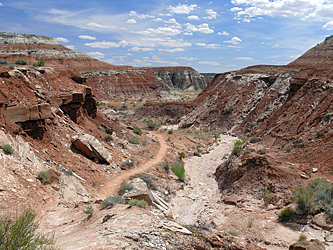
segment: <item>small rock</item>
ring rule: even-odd
[[[215,247],[219,248],[219,249],[223,247],[223,244],[219,241],[216,240],[212,242],[213,247]]]
[[[318,168],[312,168],[312,172],[315,173],[318,171]]]
[[[28,182],[33,182],[33,180],[31,179],[27,179]]]
[[[309,179],[309,177],[306,173],[302,172],[300,176],[301,176],[301,178],[305,179]]]

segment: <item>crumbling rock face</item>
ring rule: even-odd
[[[174,117],[178,114],[182,115],[187,114],[192,111],[195,107],[191,102],[187,103],[172,101],[173,102],[161,103],[151,102],[147,103],[141,108],[136,111],[136,114],[139,115],[145,116],[149,115],[154,116],[168,116],[173,118]]]
[[[155,68],[149,68],[152,72],[164,82],[167,86],[171,88],[175,88],[186,89],[190,87],[194,87],[196,90],[199,89],[204,89],[207,85],[207,81],[204,76],[200,75],[199,72],[195,71],[193,68],[187,67],[157,67]]]
[[[316,239],[312,239],[309,241],[302,241],[292,244],[289,248],[289,250],[325,250],[325,247],[323,243]]]
[[[86,134],[79,137],[80,136],[74,136],[72,139],[72,143],[75,147],[76,148],[86,156],[92,159],[96,159],[103,163],[108,163],[110,164],[112,160],[112,156],[104,146],[94,137],[88,134]]]

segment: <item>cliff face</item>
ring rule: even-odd
[[[149,68],[152,72],[164,82],[167,86],[171,88],[175,88],[186,89],[193,86],[196,90],[199,89],[204,89],[207,85],[207,79],[192,68],[188,67],[158,67],[154,68]]]

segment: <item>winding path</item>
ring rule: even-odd
[[[163,158],[166,154],[168,147],[162,135],[156,132],[149,132],[153,135],[156,136],[159,142],[160,146],[160,148],[158,152],[155,156],[154,158],[143,164],[138,167],[128,170],[120,175],[113,179],[104,186],[103,190],[101,190],[101,197],[104,197],[113,195],[117,195],[120,185],[123,181],[127,179],[131,176],[137,174],[142,173],[148,170],[158,163],[162,161]]]

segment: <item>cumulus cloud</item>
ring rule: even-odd
[[[150,48],[144,48],[136,47],[132,47],[131,50],[136,52],[141,51],[147,52],[148,51],[154,51],[154,49]]]
[[[241,39],[237,37],[233,37],[232,39],[228,41],[225,41],[223,42],[227,43],[237,44],[242,41]]]
[[[86,54],[96,59],[100,59],[99,60],[103,58],[104,58],[105,55],[103,53],[99,52],[90,52]]]
[[[157,35],[174,36],[179,34],[182,32],[179,29],[170,27],[160,27],[156,29],[150,28],[146,30],[141,31],[137,31],[133,33],[139,34],[146,35]]]
[[[322,28],[325,30],[333,30],[333,21],[330,21],[326,23]]]
[[[203,47],[208,48],[216,49],[220,47],[220,45],[218,44],[212,44],[200,43],[196,43],[195,45]]]
[[[153,19],[153,21],[162,21],[162,19],[160,18],[155,18],[157,19]]]
[[[3,5],[0,1],[0,6],[4,6]]]
[[[206,14],[209,16],[205,17],[203,18],[205,19],[216,19],[217,15],[217,12],[216,12],[211,9],[207,9],[206,12]]]
[[[128,42],[131,46],[138,47],[151,47],[162,46],[167,47],[180,48],[187,47],[191,46],[191,43],[188,42],[183,40],[184,39],[173,39],[169,37],[163,38],[159,38],[149,37],[147,38],[139,38],[135,40],[128,41]]]
[[[56,40],[54,41],[66,43],[70,41],[69,40],[63,37],[58,37],[53,39]]]
[[[186,50],[182,48],[176,48],[174,49],[159,49],[159,51],[169,52],[173,53],[174,52],[182,52]]]
[[[179,5],[174,7],[172,6],[168,6],[167,9],[169,9],[171,13],[178,14],[188,14],[192,11],[197,7],[199,7],[195,4],[190,5],[184,4],[180,4],[179,2]]]
[[[115,63],[115,59],[108,59],[104,61],[108,62],[106,63],[111,63],[111,64]]]
[[[187,17],[189,20],[200,20],[200,18],[199,17],[195,15],[192,15]]]
[[[134,24],[138,22],[134,19],[129,19],[129,21],[128,19],[126,23]]]
[[[235,5],[242,5],[243,8],[239,7],[235,7],[230,10],[235,12],[237,17],[235,18],[245,18],[246,23],[252,20],[248,18],[263,16],[282,16],[286,17],[291,16],[291,17],[298,16],[302,18],[303,20],[307,19],[323,21],[332,21],[332,16],[333,2],[330,0],[318,0],[314,1],[306,0],[243,0],[232,0],[231,2]]]
[[[189,57],[179,57],[179,59],[190,61],[199,60],[197,58],[191,57],[187,58]]]
[[[108,29],[117,29],[117,27],[113,25],[102,25],[98,23],[87,23],[86,25],[93,28]]]
[[[66,46],[66,47],[72,50],[75,50],[77,48],[73,45],[70,45]]]
[[[125,41],[122,41],[118,43],[114,42],[108,42],[105,41],[101,42],[97,42],[89,43],[85,43],[84,45],[94,48],[105,48],[103,49],[110,48],[115,48],[124,47],[128,45],[129,44]]]
[[[87,35],[80,35],[79,38],[83,39],[92,40],[96,40],[96,37],[91,36]]]
[[[234,59],[238,60],[253,60],[253,58],[249,57],[238,57]]]
[[[213,66],[216,66],[221,65],[217,62],[205,61],[201,61],[197,63],[201,64],[205,64]]]
[[[153,16],[146,14],[140,14],[140,15],[136,13],[138,12],[134,11],[131,11],[129,15],[132,16],[142,19],[151,18],[155,18],[155,16]]]
[[[229,33],[225,31],[221,32],[218,32],[218,35],[229,35]]]
[[[199,33],[209,34],[214,33],[214,30],[209,28],[209,25],[206,23],[204,23],[200,25],[196,26],[192,24],[188,23],[185,24],[186,28],[186,31],[189,32],[201,32]]]

